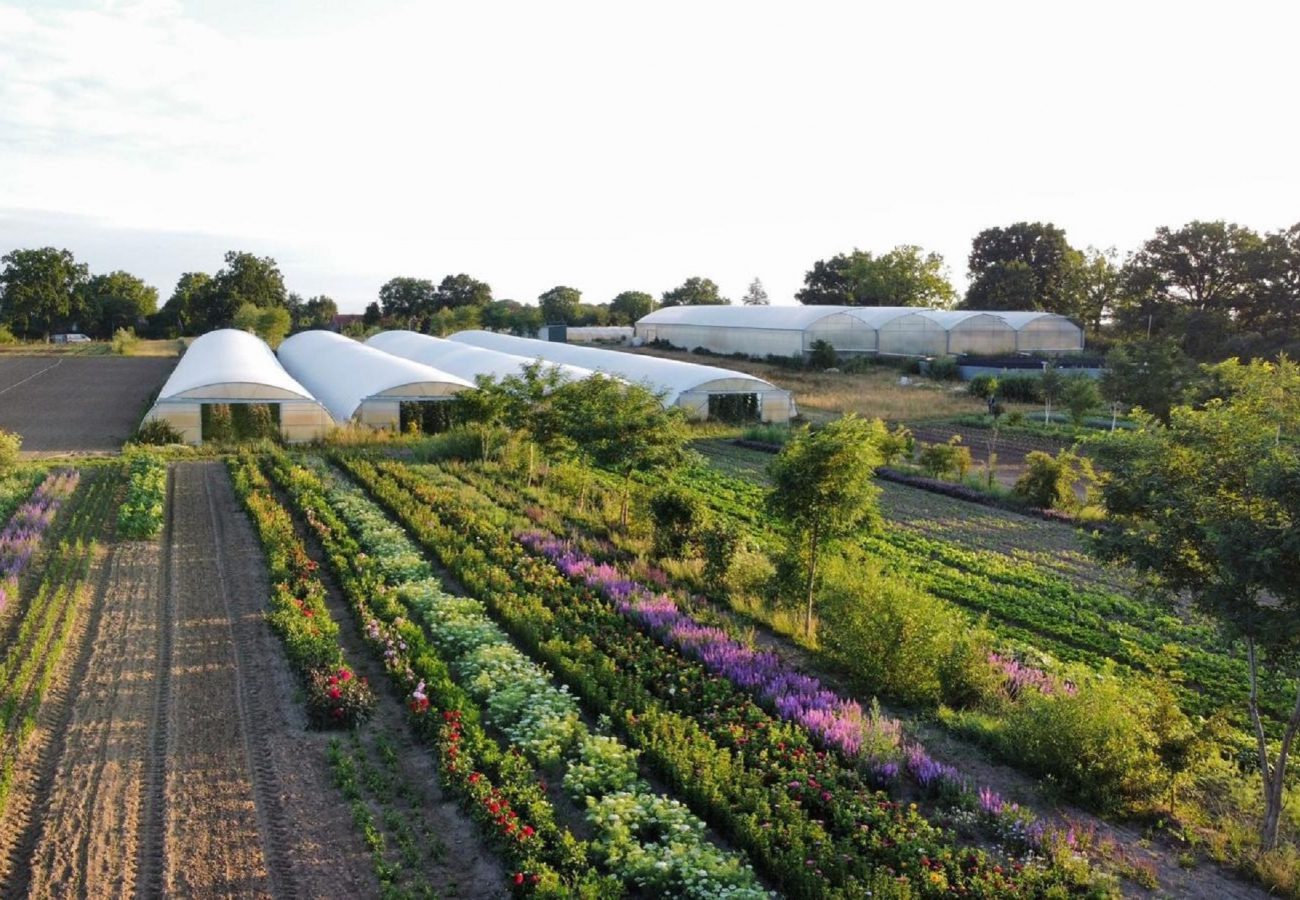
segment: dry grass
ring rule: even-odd
[[[112,346],[110,341],[97,341],[59,344],[40,341],[23,341],[10,344],[0,344],[0,354],[20,356],[45,356],[49,355],[68,356],[105,356],[112,355]],[[128,355],[134,357],[167,358],[179,356],[182,349],[182,342],[177,340],[139,340],[133,344]]]
[[[865,373],[854,374],[799,371],[761,362],[700,356],[684,352],[639,348],[632,352],[733,369],[755,375],[792,392],[800,413],[807,418],[820,421],[851,412],[870,418],[881,418],[890,422],[910,422],[983,412],[984,402],[969,395],[962,386],[910,376],[911,384],[901,384],[899,371],[885,367]]]

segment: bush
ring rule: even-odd
[[[900,424],[892,431],[882,434],[877,440],[876,444],[884,466],[893,465],[899,458],[910,461],[915,452],[916,443],[911,430]]]
[[[1043,403],[1042,382],[1040,376],[1031,374],[1007,374],[999,378],[998,395],[1002,400],[1029,403]]]
[[[975,376],[968,382],[967,389],[971,395],[982,399],[986,399],[995,394],[999,388],[999,379],[994,375],[983,373]]]
[[[335,668],[319,668],[310,672],[307,679],[307,702],[309,717],[313,725],[318,728],[352,728],[366,721],[372,714],[376,699],[373,691],[365,680],[357,677],[347,666]]]
[[[847,670],[861,692],[878,694],[902,702],[934,706],[943,701],[958,706],[977,703],[997,692],[997,680],[987,660],[987,639],[982,631],[973,631],[964,616],[933,596],[883,572],[879,566],[852,554],[828,564],[824,584],[823,623],[818,636],[824,650]]]
[[[1047,695],[1031,691],[1010,707],[1000,736],[1003,753],[1031,772],[1047,776],[1070,795],[1091,808],[1107,812],[1148,801],[1156,795],[1164,781],[1156,756],[1157,738],[1147,726],[1146,695],[1106,675],[1080,684],[1075,694],[1059,693]]]
[[[710,523],[700,531],[698,540],[704,560],[704,566],[702,576],[705,588],[714,593],[719,593],[725,590],[727,579],[734,561],[740,548],[740,536],[734,527],[727,520],[719,519]]]
[[[656,556],[677,558],[685,556],[695,540],[696,530],[702,514],[702,504],[695,496],[672,487],[667,487],[655,493],[650,499],[649,510],[654,529],[654,549]]]
[[[0,429],[0,474],[6,473],[17,464],[22,441],[21,437],[16,433]]]
[[[1072,424],[1081,426],[1086,416],[1100,404],[1101,398],[1096,381],[1087,375],[1073,375],[1066,379],[1061,394],[1061,403],[1069,412]]]
[[[941,444],[922,445],[919,461],[923,469],[933,477],[955,476],[957,480],[962,480],[971,469],[973,462],[970,449],[961,445],[961,435],[953,435],[947,443]]]
[[[117,355],[128,356],[132,354],[138,343],[138,339],[133,329],[129,328],[118,328],[114,334],[111,343],[111,351]]]
[[[5,326],[0,326],[0,345],[5,345],[17,343],[17,338],[6,324]]]
[[[824,340],[816,340],[810,346],[810,354],[808,358],[809,366],[816,369],[824,369],[838,367],[838,356],[833,345]]]
[[[163,419],[151,419],[144,422],[138,429],[134,439],[135,443],[150,445],[166,445],[184,443],[184,435],[169,422]]]
[[[959,366],[956,357],[946,356],[933,358],[929,364],[929,375],[933,380],[942,381],[956,381],[960,376]]]
[[[1043,509],[1071,509],[1079,505],[1074,490],[1074,483],[1086,474],[1083,461],[1075,454],[1063,450],[1055,457],[1040,451],[1032,451],[1025,456],[1027,468],[1017,480],[1013,489],[1016,496],[1031,506]]]

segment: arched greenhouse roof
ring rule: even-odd
[[[635,383],[644,384],[654,391],[663,393],[665,405],[674,405],[686,393],[709,390],[708,385],[717,382],[726,382],[728,392],[751,391],[755,393],[786,392],[764,380],[742,372],[639,354],[523,338],[486,331],[472,330],[451,335],[451,340],[528,358],[539,358],[546,361],[578,366]]]
[[[215,402],[234,401],[315,400],[312,394],[286,371],[267,344],[253,334],[238,329],[222,329],[207,333],[195,339],[188,347],[158,395],[157,402],[185,399],[203,399]]]
[[[380,332],[366,341],[366,345],[398,357],[434,367],[472,382],[480,375],[488,375],[498,380],[521,374],[524,367],[536,361],[535,359],[403,330]],[[591,369],[559,363],[547,363],[549,367],[558,368],[566,380],[579,380],[589,377],[594,373]]]
[[[702,306],[674,306],[656,310],[638,320],[636,325],[691,325],[711,327],[733,327],[784,330],[803,330],[819,320],[841,313],[855,314],[860,308],[844,306],[753,306],[706,305]]]
[[[439,399],[473,386],[470,381],[438,369],[395,356],[333,332],[316,330],[299,333],[283,342],[278,351],[279,359],[289,373],[300,380],[322,403],[338,423],[350,422],[366,400],[382,397],[401,400]]]

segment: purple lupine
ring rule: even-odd
[[[80,474],[75,470],[64,470],[49,474],[16,511],[0,534],[0,610],[4,609],[10,596],[17,596],[19,579],[39,547],[43,537],[65,499],[72,494],[79,483]]]
[[[1059,679],[1038,668],[1026,665],[1014,658],[991,652],[988,657],[989,662],[1002,674],[1008,694],[1014,699],[1021,697],[1026,690],[1033,690],[1048,696],[1061,693],[1071,696],[1077,694],[1077,688],[1070,682]]]

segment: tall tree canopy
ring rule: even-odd
[[[621,325],[630,325],[652,312],[654,307],[654,300],[651,294],[639,291],[624,291],[617,295],[609,304],[609,316],[610,324]]]
[[[1080,264],[1080,256],[1068,243],[1065,232],[1050,223],[1019,222],[1009,226],[986,229],[974,238],[968,264],[970,283],[963,305],[966,309],[1037,310],[1069,315],[1077,314],[1076,303],[1069,290],[1070,269]]]
[[[748,306],[767,306],[771,304],[767,293],[760,279],[756,277],[750,284],[742,298],[742,304]]]
[[[180,277],[172,294],[156,316],[157,328],[163,333],[175,335],[188,335],[198,333],[198,321],[204,313],[204,301],[203,296],[212,280],[209,274],[202,272],[187,272]]]
[[[879,256],[859,249],[815,262],[813,268],[805,274],[805,287],[796,294],[796,300],[806,305],[889,306],[951,307],[956,299],[942,256],[937,253],[926,253],[917,245],[900,245]]]
[[[579,290],[565,286],[556,286],[541,294],[538,299],[544,324],[576,324],[580,314],[581,294]]]
[[[437,290],[431,280],[408,277],[396,277],[385,283],[379,290],[379,302],[382,315],[387,318],[400,320],[410,325],[426,318],[435,311]]]
[[[53,330],[67,325],[84,313],[83,289],[89,278],[88,266],[76,262],[70,250],[47,247],[39,249],[23,249],[13,251],[0,258],[5,267],[0,272],[0,321],[20,336],[48,338]]]
[[[1289,753],[1300,725],[1300,699],[1295,680],[1300,674],[1300,510],[1300,367],[1284,358],[1280,362],[1243,365],[1234,360],[1216,367],[1215,374],[1226,395],[1199,408],[1175,406],[1166,427],[1150,419],[1135,433],[1114,435],[1097,449],[1108,473],[1102,482],[1102,496],[1114,527],[1094,534],[1093,549],[1103,560],[1131,564],[1176,605],[1188,598],[1245,645],[1249,683],[1247,708],[1253,728],[1264,795],[1262,842],[1266,850],[1276,846]],[[1280,744],[1268,740],[1260,706],[1261,677],[1267,672],[1284,677],[1269,683],[1292,694]]]
[[[730,301],[720,295],[718,286],[709,278],[690,277],[680,286],[664,293],[661,298],[661,306],[728,305]]]
[[[490,285],[463,273],[447,276],[441,281],[433,295],[433,306],[435,310],[472,306],[485,307],[492,301],[492,291]]]
[[[319,295],[304,302],[295,309],[290,310],[293,314],[291,324],[292,331],[297,331],[317,329],[327,329],[331,327],[333,319],[338,313],[337,303],[331,298],[324,295]]]
[[[228,251],[225,255],[225,265],[213,278],[203,295],[207,312],[205,330],[223,327],[233,322],[235,313],[245,304],[251,304],[259,308],[286,307],[287,293],[282,275],[275,260],[269,257],[258,257],[250,253],[239,251]]]
[[[98,275],[91,278],[84,289],[86,315],[92,335],[99,338],[111,338],[119,328],[135,328],[145,319],[157,311],[158,290],[129,273],[121,270],[106,274]]]

